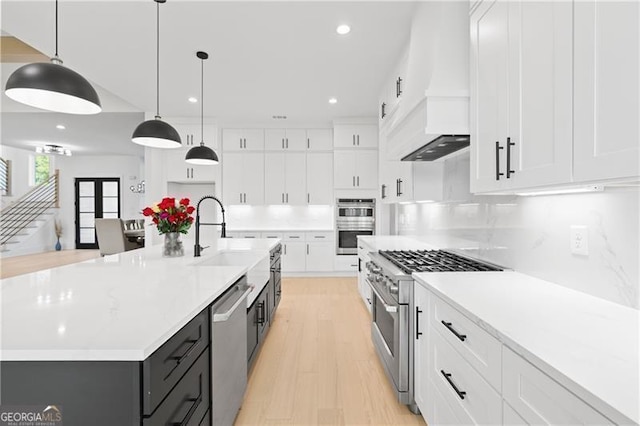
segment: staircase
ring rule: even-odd
[[[54,209],[59,208],[59,172],[57,169],[54,174],[45,182],[39,185],[28,192],[24,196],[10,204],[0,212],[0,252],[7,252],[30,236],[35,230],[44,223],[46,216],[52,214]]]

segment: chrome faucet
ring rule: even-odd
[[[196,230],[194,250],[194,257],[200,257],[201,253],[206,247],[202,247],[200,244],[200,225],[221,226],[221,238],[226,238],[226,232],[225,211],[224,207],[220,200],[214,196],[207,195],[201,198],[198,202],[196,206],[196,219],[195,224]],[[206,199],[211,199],[217,202],[221,208],[222,216],[222,223],[201,223],[199,214],[200,204]]]

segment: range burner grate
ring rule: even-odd
[[[443,250],[412,250],[410,251],[380,251],[380,254],[397,266],[405,273],[410,274],[413,272],[445,272],[452,271],[456,272],[473,271],[503,271],[498,267],[471,259]]]

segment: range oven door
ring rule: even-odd
[[[398,393],[409,392],[409,350],[408,333],[409,307],[398,303],[392,300],[386,300],[381,296],[382,292],[367,278],[367,282],[372,289],[372,341],[388,375],[392,380]]]
[[[337,235],[336,242],[337,243],[336,254],[341,255],[350,255],[357,254],[357,236],[369,236],[374,235],[374,230],[370,228],[368,229],[342,229],[338,227],[337,231]]]

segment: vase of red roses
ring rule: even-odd
[[[191,214],[195,211],[194,207],[189,205],[190,201],[187,197],[176,202],[175,198],[165,197],[161,202],[153,206],[144,208],[142,212],[144,216],[150,217],[152,221],[156,226],[160,235],[164,235],[163,256],[170,257],[184,256],[184,248],[180,236],[187,233],[194,220]]]

